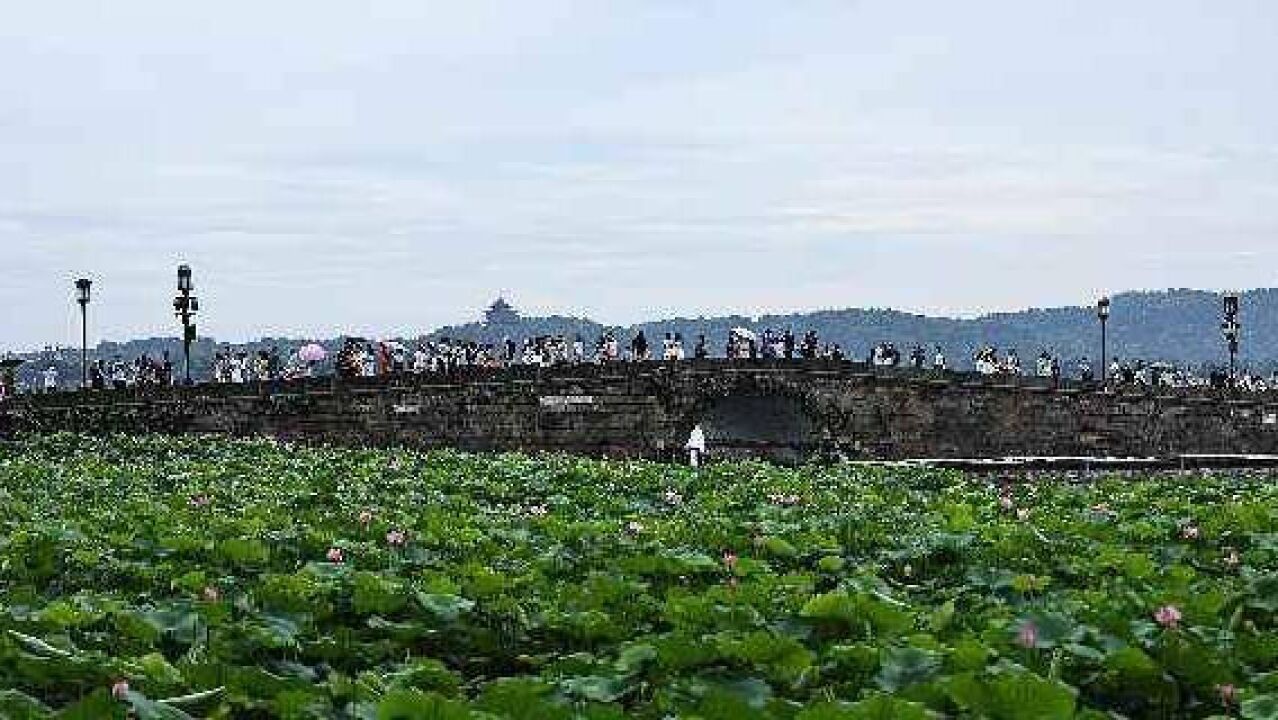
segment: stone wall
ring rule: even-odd
[[[655,363],[463,372],[447,376],[403,376],[342,382],[320,379],[278,384],[65,393],[18,397],[0,409],[0,433],[70,430],[94,433],[203,432],[349,444],[452,447],[470,450],[566,451],[593,455],[667,457],[678,451],[694,423],[706,427],[713,454],[756,455],[788,460],[834,453],[867,459],[993,457],[1025,455],[1164,456],[1191,453],[1278,453],[1278,395],[1140,389],[1110,391],[1076,387],[1056,388],[1032,378],[993,379],[965,374],[874,370],[862,364],[814,362],[744,362],[711,360],[673,364]]]

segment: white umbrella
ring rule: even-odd
[[[755,332],[743,327],[738,327],[731,330],[731,334],[750,340],[757,340],[757,336]]]

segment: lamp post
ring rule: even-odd
[[[183,341],[185,368],[185,385],[192,385],[190,349],[192,343],[196,338],[196,327],[192,321],[199,308],[198,298],[192,295],[193,286],[191,269],[189,265],[183,264],[178,267],[178,293],[173,302],[176,317],[180,320],[183,327]]]
[[[1111,310],[1111,301],[1109,297],[1105,296],[1097,301],[1097,316],[1100,322],[1101,336],[1101,367],[1102,385],[1107,384],[1107,374],[1108,370],[1107,361],[1107,322],[1110,316]]]
[[[1223,318],[1221,327],[1224,338],[1226,342],[1230,358],[1229,375],[1229,384],[1232,389],[1236,384],[1236,360],[1239,347],[1239,338],[1241,327],[1238,317],[1240,308],[1239,297],[1236,293],[1226,293],[1223,298]]]
[[[91,290],[92,282],[88,279],[80,278],[75,283],[77,293],[76,300],[81,310],[82,322],[82,388],[88,389],[89,385],[88,358],[87,353],[87,307],[91,299]]]

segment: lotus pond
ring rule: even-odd
[[[88,438],[60,434],[0,446],[0,716],[17,718],[662,718],[835,720],[865,718],[1278,718],[1278,483],[1272,475],[1232,473],[1001,482],[943,471],[721,464],[697,471],[669,465],[584,459],[289,447],[270,442],[180,438]]]

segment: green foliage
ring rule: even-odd
[[[825,720],[889,718],[1275,718],[1278,706],[1278,484],[1268,475],[1234,474],[1126,478],[1082,484],[1045,479],[1015,489],[1017,507],[1031,508],[1030,521],[1000,510],[998,488],[952,472],[841,467],[784,469],[751,462],[700,469],[574,458],[284,447],[271,442],[176,438],[92,439],[61,434],[0,446],[0,717],[137,718],[563,719],[640,717]],[[1164,628],[1153,613],[1169,604],[1181,619]],[[798,506],[768,500],[792,493],[805,498]],[[1202,530],[1192,541],[1179,532],[1190,521]],[[387,543],[390,529],[404,532],[405,546]],[[683,498],[677,506],[665,500],[671,487]]]
[[[951,678],[945,683],[946,690],[956,704],[980,716],[996,720],[1070,720],[1075,714],[1075,694],[1067,685],[1027,672],[1017,671],[987,675],[963,674]]]

